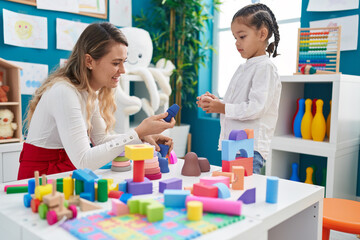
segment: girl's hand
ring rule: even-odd
[[[162,144],[170,146],[169,147],[168,153],[170,153],[172,151],[173,147],[173,142],[172,138],[159,134],[155,134],[153,135],[149,135],[144,137],[143,141],[144,141],[150,144],[155,146],[155,150],[158,151],[160,151],[160,146],[159,148],[158,144]]]
[[[145,119],[135,128],[135,130],[142,141],[144,137],[148,135],[158,134],[169,128],[173,128],[175,125],[175,120],[173,117],[169,123],[163,120],[168,114],[168,112],[166,112],[161,114],[152,116]]]
[[[218,98],[216,99],[212,99],[208,98],[202,102],[202,109],[208,113],[221,113],[225,114],[225,104],[221,102]]]

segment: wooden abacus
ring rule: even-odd
[[[294,74],[301,74],[300,68],[309,64],[317,70],[321,71],[325,71],[328,73],[339,73],[340,51],[341,25],[336,27],[312,28],[298,28],[298,40],[297,57],[296,70]]]

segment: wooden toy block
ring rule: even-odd
[[[254,137],[254,129],[244,129],[245,133],[246,132],[248,139],[253,139]]]
[[[97,197],[97,201],[100,202],[106,202],[108,199],[108,181],[105,179],[100,179],[98,182]]]
[[[159,157],[158,160],[159,161],[159,165],[161,173],[168,173],[170,171],[168,165],[169,164],[167,159],[162,157]]]
[[[52,191],[52,185],[50,184],[46,184],[48,185],[42,185],[35,188],[35,198],[40,200],[41,202],[43,197],[44,196],[51,193]]]
[[[222,140],[222,160],[224,160],[228,161],[235,160],[238,151],[240,151],[243,155],[246,151],[247,156],[242,156],[245,157],[253,157],[254,155],[254,139],[246,139],[237,141],[231,140]]]
[[[212,171],[212,176],[214,177],[218,176],[222,176],[229,177],[230,181],[231,184],[234,180],[234,173],[232,172],[228,172],[214,171],[213,173]]]
[[[245,168],[242,166],[232,166],[232,172],[234,173],[235,179],[233,183],[232,184],[232,189],[235,190],[244,190],[244,180]]]
[[[127,192],[127,181],[123,181],[119,183],[118,186],[118,190],[121,191],[125,193]]]
[[[23,193],[27,193],[28,191],[28,186],[26,185],[24,186],[7,186],[6,189],[6,193],[9,194]]]
[[[185,208],[185,201],[187,196],[190,195],[190,191],[189,190],[169,189],[165,189],[164,194],[164,203],[165,207],[181,208]]]
[[[161,180],[159,183],[159,192],[163,193],[165,189],[182,189],[182,180],[178,178],[171,178],[169,179]]]
[[[112,208],[111,213],[112,214],[116,216],[119,216],[124,215],[129,213],[129,207],[118,199],[113,199],[111,200],[112,204]]]
[[[183,188],[185,189],[183,190],[189,190],[192,195],[193,193],[193,186],[188,186]]]
[[[109,191],[108,196],[108,198],[111,198],[120,199],[120,198],[123,193],[124,192],[113,190],[111,191]]]
[[[127,192],[133,195],[151,194],[152,192],[152,182],[148,179],[146,178],[145,177],[143,182],[135,182],[131,179],[126,179],[127,183]]]
[[[161,179],[162,175],[162,174],[163,173],[159,172],[155,174],[147,174],[144,176],[150,180],[154,180]]]
[[[35,171],[34,173],[35,183],[35,187],[39,186],[39,171]]]
[[[103,208],[102,207],[95,203],[82,198],[80,198],[80,202],[79,206],[81,211],[86,212],[84,211],[88,211],[95,210]]]
[[[145,171],[144,166],[144,160],[136,160],[138,161],[134,161],[133,179],[134,182],[143,182],[144,180]]]
[[[126,205],[128,201],[132,196],[132,194],[128,193],[123,193],[120,198],[120,201],[124,202]]]
[[[44,186],[48,183],[47,182],[46,176],[44,173],[42,176],[42,181],[41,185]]]
[[[159,151],[162,157],[166,157],[167,153],[168,153],[169,147],[168,145],[160,144],[157,145],[160,147],[160,151]]]
[[[51,185],[52,186],[52,190],[51,193],[44,196],[43,197],[43,203],[45,203],[49,208],[54,207],[58,205],[60,201],[60,198],[63,198],[63,194],[60,193],[56,191],[56,183],[54,180]]]
[[[202,219],[203,211],[203,203],[200,201],[189,201],[186,203],[187,211],[187,216],[188,220],[193,221],[199,221]]]
[[[97,183],[95,183],[94,188],[95,197],[94,201],[97,201],[98,197],[98,187]]]
[[[65,199],[68,200],[70,195],[73,195],[74,190],[73,187],[73,181],[71,177],[66,177],[64,178],[63,179],[63,191]]]
[[[213,198],[217,198],[218,196],[218,188],[215,186],[211,186],[205,185],[201,183],[195,183],[197,184],[193,184],[193,195],[207,197]]]
[[[125,157],[126,157],[134,161],[134,162],[139,160],[152,159],[154,155],[154,147],[146,144],[137,144],[135,145],[126,145],[125,148]]]
[[[212,185],[215,186],[218,188],[218,198],[220,198],[225,199],[230,197],[231,196],[230,191],[228,186],[221,182],[219,182]]]
[[[242,203],[241,201],[233,201],[216,198],[212,198],[195,196],[187,196],[186,200],[186,204],[187,203],[191,201],[199,201],[203,203],[203,211],[210,212],[226,214],[232,215],[236,215],[240,216],[241,215]]]
[[[229,140],[239,141],[240,140],[248,139],[248,137],[246,131],[242,130],[232,130],[229,135]]]
[[[269,203],[273,203],[271,204],[277,203],[278,195],[278,182],[279,178],[278,177],[274,177],[270,176],[271,177],[267,177],[266,186],[266,202]]]
[[[78,170],[74,170],[72,176],[73,179],[81,180],[82,181],[87,182],[91,180],[95,180],[97,177],[96,178],[92,175],[88,174],[85,170],[81,169],[76,169]]]
[[[238,201],[242,201],[245,204],[251,204],[256,202],[256,188],[250,188],[252,189],[248,189],[239,197]]]
[[[215,177],[206,177],[200,178],[200,183],[204,184],[205,185],[209,185],[209,186],[219,182],[224,183],[229,189],[230,185],[230,181],[229,177],[221,176],[217,176]]]
[[[73,195],[69,197],[68,204],[70,205],[74,205],[79,206],[80,204],[80,196],[78,195]]]

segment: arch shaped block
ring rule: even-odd
[[[240,151],[241,155],[242,153],[243,155],[245,150],[247,154],[247,158],[255,157],[254,156],[254,139],[244,139],[236,141],[232,140],[223,140],[222,143],[222,160],[229,161],[235,160],[237,152]]]

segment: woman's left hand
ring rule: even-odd
[[[158,151],[160,151],[160,146],[159,148],[158,144],[164,144],[169,146],[169,150],[168,153],[170,153],[172,151],[173,147],[173,142],[172,138],[159,134],[156,134],[152,135],[148,135],[146,136],[142,139],[143,141],[155,146],[155,150]]]

